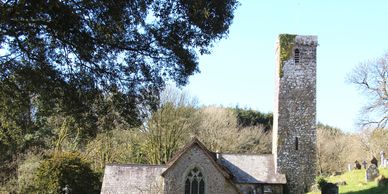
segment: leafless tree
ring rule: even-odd
[[[379,128],[364,128],[360,134],[360,140],[362,147],[362,148],[368,156],[368,158],[374,156],[378,157],[380,151],[388,150],[388,131],[387,129]]]
[[[126,130],[120,129],[116,129],[111,131],[98,134],[94,139],[87,144],[83,153],[83,154],[91,163],[92,168],[98,171],[102,171],[107,163],[141,163],[145,162],[143,156],[142,144],[144,139],[143,135],[135,129]]]
[[[348,77],[349,81],[357,86],[360,91],[368,97],[368,103],[363,107],[362,114],[362,118],[360,124],[364,127],[369,126],[373,126],[378,128],[382,128],[387,127],[388,123],[388,52],[386,54],[375,60],[373,60],[357,65]]]
[[[154,164],[161,164],[167,162],[172,157],[174,153],[190,140],[192,130],[198,128],[199,121],[198,116],[198,112],[196,106],[196,100],[184,92],[175,88],[168,87],[161,95],[161,103],[159,108],[155,113],[154,111],[141,130],[145,137],[143,149],[147,150],[146,157],[149,163]]]
[[[209,149],[215,151],[230,152],[234,152],[265,153],[269,153],[271,150],[271,136],[269,133],[265,133],[262,127],[248,127],[240,128],[238,127],[237,118],[235,114],[232,110],[225,108],[221,107],[209,106],[210,107],[205,107],[200,110],[201,120],[201,124],[198,129],[197,133],[199,137]]]
[[[343,133],[338,129],[325,126],[319,125],[317,131],[318,160],[319,174],[329,174],[335,172],[339,172],[343,171],[346,165],[347,161],[347,154],[349,154],[351,147],[348,143],[347,135]]]

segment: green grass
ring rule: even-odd
[[[354,170],[350,172],[347,172],[341,175],[337,176],[333,176],[325,178],[328,182],[336,183],[337,182],[346,181],[347,185],[339,186],[339,193],[346,194],[388,194],[388,187],[378,187],[377,185],[377,181],[367,182],[365,180],[365,171],[364,169],[362,170]],[[379,169],[380,173],[381,174],[382,174],[386,177],[388,177],[388,169]],[[322,192],[318,191],[320,192],[311,192],[307,194],[319,194]]]

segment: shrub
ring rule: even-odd
[[[26,193],[30,193],[34,191],[35,185],[34,181],[37,179],[36,174],[36,173],[42,161],[42,156],[44,155],[40,153],[36,154],[32,153],[28,153],[25,157],[25,160],[20,163],[18,167],[17,173],[17,177],[18,193],[22,194]]]
[[[70,189],[72,194],[80,194],[89,193],[87,194],[99,193],[100,187],[100,182],[97,174],[90,169],[90,164],[81,158],[78,153],[63,153],[54,155],[47,159],[43,161],[37,171],[36,178],[36,184],[35,193],[62,193],[67,184]]]

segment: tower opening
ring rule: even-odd
[[[294,60],[295,64],[298,64],[300,61],[300,50],[299,49],[295,49],[294,52]]]

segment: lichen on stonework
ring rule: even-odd
[[[280,59],[279,76],[280,78],[283,77],[283,63],[287,60],[288,60],[291,55],[292,52],[295,45],[295,39],[296,35],[290,34],[281,34],[279,35],[280,53]]]

